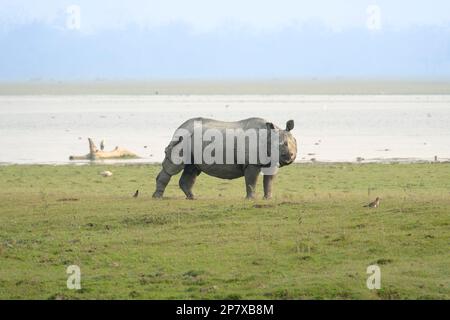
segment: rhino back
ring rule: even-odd
[[[245,130],[253,128],[254,129],[261,129],[266,128],[267,121],[265,119],[253,117],[254,118],[249,118],[238,121],[231,122],[214,120],[214,119],[198,117],[199,118],[192,118],[184,122],[179,128],[187,129],[189,132],[193,132],[195,122],[201,122],[203,130],[212,129],[216,129],[225,132],[226,129],[241,129]]]

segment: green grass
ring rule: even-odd
[[[196,201],[187,201],[178,186],[178,176],[171,181],[164,200],[151,200],[155,178],[160,166],[147,165],[111,166],[0,166],[0,298],[69,299],[292,299],[450,299],[450,164],[355,164],[317,165],[292,165],[281,169],[276,181],[273,200],[263,202],[261,180],[258,186],[258,201],[245,201],[243,180],[221,180],[201,174],[195,187]],[[66,289],[66,267],[73,264],[80,265],[82,290],[77,291]],[[366,286],[366,267],[377,263],[381,268],[381,290],[368,290]],[[377,196],[382,197],[381,209],[368,209],[361,206]],[[105,179],[97,173],[106,169],[115,174]],[[131,197],[137,188],[141,195],[136,199]]]

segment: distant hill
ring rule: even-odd
[[[266,32],[224,27],[213,32],[196,33],[187,25],[180,23],[146,29],[131,25],[119,30],[104,30],[89,34],[43,24],[36,23],[17,26],[0,32],[0,81],[56,80],[137,79],[192,78],[315,78],[359,78],[420,78],[433,79],[450,77],[450,28],[421,26],[392,30],[386,28],[373,33],[365,28],[334,31],[319,24],[312,24]]]

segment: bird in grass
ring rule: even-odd
[[[136,191],[133,196],[135,198],[137,198],[139,194],[139,190],[136,190]]]
[[[377,208],[379,207],[381,198],[377,197],[374,201],[364,206],[365,207],[373,208]]]
[[[100,148],[102,152],[104,149],[104,141],[103,139],[100,143]]]

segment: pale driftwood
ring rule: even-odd
[[[72,160],[90,160],[109,159],[132,158],[138,158],[137,155],[125,149],[117,147],[111,151],[103,151],[98,149],[95,145],[91,138],[88,138],[89,144],[89,152],[87,155],[77,156],[70,156],[69,159]]]

